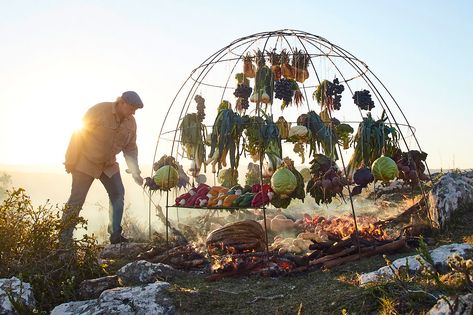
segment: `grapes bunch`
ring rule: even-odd
[[[340,110],[341,106],[341,94],[344,90],[344,85],[340,84],[338,78],[335,78],[331,84],[330,81],[328,85],[327,86],[326,95],[331,98],[332,98],[332,108],[335,110]]]
[[[354,103],[361,109],[364,110],[370,110],[375,107],[374,102],[371,97],[370,92],[367,90],[363,90],[359,91],[356,91],[353,96]]]
[[[281,99],[286,103],[288,104],[292,102],[292,99],[294,95],[294,91],[292,87],[293,85],[291,81],[285,78],[283,78],[275,82],[274,90],[275,92],[275,98],[280,99]]]
[[[237,87],[233,93],[235,97],[248,98],[250,97],[252,92],[252,88],[250,86],[243,84],[238,84]]]
[[[236,109],[240,112],[249,108],[249,99],[248,99],[251,95],[253,89],[248,85],[246,84],[238,84],[237,87],[233,93],[236,98],[237,96]]]

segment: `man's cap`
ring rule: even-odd
[[[138,108],[143,108],[143,106],[144,106],[142,101],[137,93],[133,91],[126,91],[125,93],[124,91],[121,97],[125,102]]]

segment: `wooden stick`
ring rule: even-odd
[[[342,264],[364,258],[376,255],[400,250],[406,246],[406,241],[403,237],[402,239],[383,245],[371,248],[362,248],[362,252],[351,255],[330,260],[323,262],[323,266],[329,269]]]

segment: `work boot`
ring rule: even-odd
[[[127,243],[131,241],[120,234],[112,234],[110,237],[110,243],[112,244]]]

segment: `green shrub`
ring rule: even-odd
[[[76,224],[85,228],[86,221],[80,218],[72,222],[62,222],[61,217],[62,209],[48,204],[34,208],[23,188],[7,191],[7,195],[0,205],[0,278],[15,276],[32,285],[39,311],[48,311],[58,304],[68,301],[80,299],[78,295],[78,286],[82,280],[99,277],[106,273],[97,261],[98,247],[94,236],[85,235],[81,238],[65,246],[59,242],[59,236],[61,229],[67,225]]]

